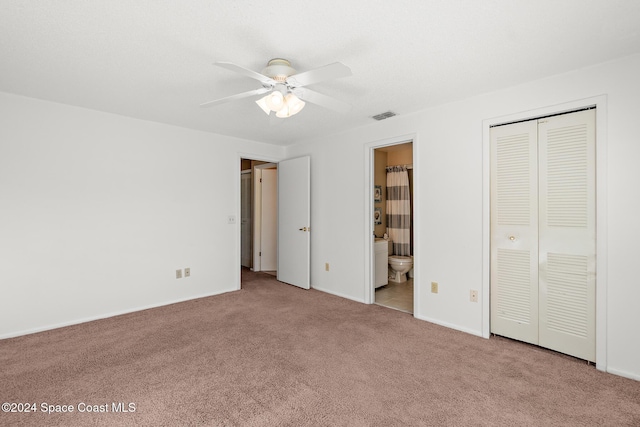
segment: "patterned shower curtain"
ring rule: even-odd
[[[387,188],[386,219],[389,237],[393,244],[393,255],[410,256],[410,223],[411,209],[409,179],[406,166],[392,166],[386,168],[387,174]]]

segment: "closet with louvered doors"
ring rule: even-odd
[[[491,219],[490,304],[492,333],[537,345],[590,361],[595,362],[596,211],[595,207],[595,108],[540,119],[491,127]]]

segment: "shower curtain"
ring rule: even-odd
[[[409,180],[406,166],[392,166],[386,168],[387,174],[387,186],[386,219],[389,237],[393,244],[393,255],[410,256],[410,232],[411,210]]]

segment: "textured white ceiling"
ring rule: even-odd
[[[14,93],[164,123],[282,145],[373,122],[371,116],[391,109],[399,115],[634,53],[640,52],[640,0],[372,0],[274,1],[170,0],[0,0],[0,91]],[[213,61],[227,61],[258,71],[273,57],[288,58],[299,72],[339,61],[352,68],[353,76],[311,86],[317,91],[353,104],[350,112],[344,115],[310,104],[298,115],[288,119],[270,119],[249,99],[204,109],[198,107],[199,103],[260,87],[259,82],[212,65]]]

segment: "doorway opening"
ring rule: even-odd
[[[252,270],[273,274],[279,281],[306,289],[310,289],[310,205],[311,197],[310,174],[310,156],[303,156],[271,163],[263,162],[258,164],[249,159],[240,158],[240,173],[238,178],[242,179],[242,170],[250,170],[253,178],[245,178],[245,193],[249,182],[253,183],[252,197],[245,196],[245,212],[252,213],[252,219],[247,220],[246,224],[251,224],[251,231],[245,230],[245,234],[252,237],[242,238],[242,227],[238,232],[240,250],[242,254],[242,241],[245,241],[245,259],[251,257]],[[247,207],[247,199],[251,200],[252,208]],[[242,285],[242,274],[240,274],[239,290]],[[238,266],[241,272],[249,267]],[[254,246],[247,250],[247,242]],[[240,210],[242,211],[242,197],[240,197]],[[238,256],[239,265],[243,257]]]
[[[373,152],[373,217],[372,224],[374,240],[373,247],[373,303],[412,314],[414,313],[414,216],[413,142],[409,141],[375,148]]]
[[[247,269],[258,272],[263,272],[275,276],[277,275],[277,226],[278,210],[277,187],[277,163],[241,158],[241,198],[241,267]]]

